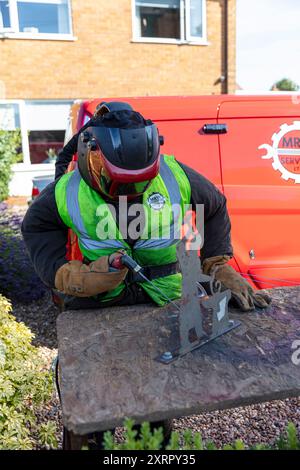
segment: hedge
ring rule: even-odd
[[[38,407],[50,400],[53,388],[51,374],[45,368],[45,363],[38,353],[38,349],[31,344],[33,333],[22,323],[18,323],[11,314],[11,303],[0,294],[0,450],[25,450],[34,448],[34,442],[31,436],[34,432],[40,436],[41,444],[54,446],[58,445],[55,438],[55,426],[51,423],[38,425],[36,416],[33,410],[34,407]]]

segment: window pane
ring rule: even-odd
[[[10,28],[10,24],[9,7],[9,2],[6,0],[0,0],[0,29],[6,28]]]
[[[139,0],[136,4],[136,14],[139,22],[140,36],[142,37],[163,38],[180,39],[180,0],[161,0],[145,1]]]
[[[14,104],[9,103],[5,104],[0,104],[0,129],[3,130],[14,130],[20,128],[20,123],[19,108],[18,104]]]
[[[180,2],[180,0],[136,0],[136,5],[139,6],[148,6],[155,7],[174,8],[179,8]]]
[[[46,3],[26,2],[18,1],[19,28],[21,32],[46,33],[53,33],[66,34],[70,33],[68,5],[66,0],[63,0],[59,3]]]
[[[20,122],[19,105],[12,103],[0,103],[0,130],[11,132],[20,129]],[[17,153],[19,154],[17,162],[22,162],[22,143],[20,147],[21,148],[17,149]]]
[[[25,101],[25,116],[27,128],[34,131],[41,130],[65,130],[67,123],[70,110],[71,101],[52,101],[39,100],[35,101]]]
[[[30,160],[32,164],[47,163],[54,163],[57,155],[59,151],[63,148],[64,142],[65,130],[53,130],[49,131],[45,130],[43,131],[30,131],[29,138]]]
[[[88,114],[87,113],[84,117],[83,124],[84,126],[92,117],[92,116]]]
[[[63,148],[64,143],[65,131],[71,102],[65,101],[26,101],[24,117],[29,134],[29,144],[30,160],[32,164],[43,163],[53,163],[59,150]]]
[[[194,37],[199,37],[200,39],[203,35],[203,30],[202,26],[203,22],[202,15],[202,0],[190,0],[190,35]]]

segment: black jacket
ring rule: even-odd
[[[78,133],[69,142],[60,153],[56,165],[56,180],[45,188],[28,209],[22,224],[22,233],[31,259],[35,269],[39,276],[46,285],[53,288],[55,276],[57,269],[66,262],[66,249],[68,229],[62,221],[58,213],[55,198],[55,186],[58,179],[63,174],[77,149]],[[225,196],[206,178],[178,161],[186,174],[190,183],[192,192],[191,202],[193,206],[197,204],[204,204],[204,244],[201,250],[201,260],[214,256],[226,254],[232,256],[232,249],[230,235],[231,225],[227,210]],[[134,241],[126,239],[130,244]],[[85,127],[92,124],[88,123]]]

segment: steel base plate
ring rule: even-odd
[[[212,335],[209,337],[205,337],[199,341],[192,344],[188,350],[182,350],[178,348],[172,351],[165,352],[154,359],[161,363],[165,364],[169,364],[175,361],[186,354],[195,350],[222,336],[227,333],[241,325],[241,322],[234,320],[229,320],[229,325],[223,331],[216,335]]]

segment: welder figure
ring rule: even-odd
[[[156,125],[131,108],[129,104],[118,102],[102,103],[94,116],[68,143],[59,156],[56,166],[56,180],[45,189],[30,207],[23,222],[22,231],[32,261],[37,272],[46,285],[60,293],[64,300],[64,308],[96,308],[115,305],[126,305],[151,302],[157,305],[165,305],[166,299],[149,283],[136,281],[126,268],[115,270],[111,268],[112,260],[121,249],[147,270],[147,277],[173,300],[181,297],[181,278],[176,257],[176,247],[179,240],[176,236],[175,223],[178,227],[183,221],[185,207],[204,204],[204,243],[201,249],[201,259],[204,274],[211,274],[232,292],[232,299],[241,310],[250,311],[256,307],[266,307],[271,300],[267,294],[254,290],[236,271],[227,264],[233,254],[230,237],[230,222],[226,206],[226,199],[216,187],[203,176],[176,160],[173,156],[160,155],[160,137]],[[155,231],[151,224],[158,212],[168,210],[171,215],[174,205],[181,208],[176,219],[170,216],[170,237],[151,237]],[[77,235],[82,260],[68,260],[65,255],[69,228]],[[133,204],[141,204],[143,214],[139,219],[140,230],[136,236],[128,228],[133,219]],[[64,173],[75,152],[78,152],[78,168],[71,172]]]

